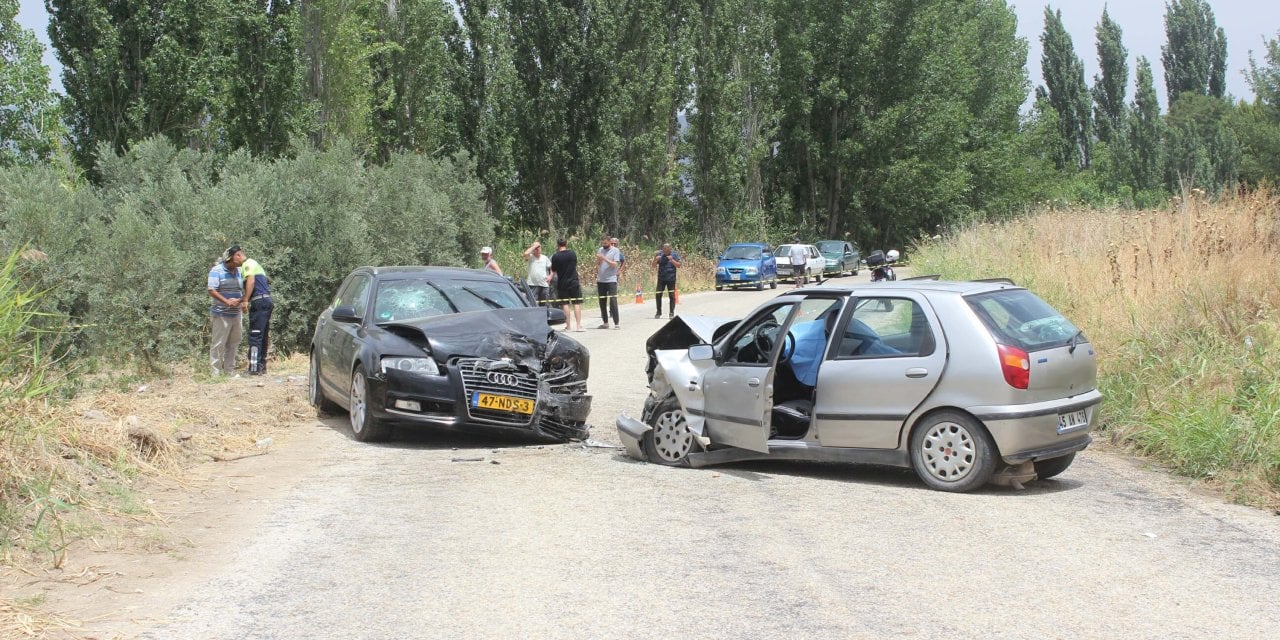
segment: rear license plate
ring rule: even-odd
[[[472,396],[472,407],[524,414],[533,414],[535,404],[533,400],[485,393],[477,393]]]
[[[1088,423],[1087,414],[1085,408],[1072,412],[1058,415],[1058,422],[1057,433],[1061,434],[1081,429],[1087,427]]]
[[[741,279],[741,275],[737,273],[731,273],[730,275],[730,279],[736,281]]]

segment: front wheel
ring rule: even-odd
[[[316,410],[318,416],[332,415],[340,411],[340,406],[328,399],[321,387],[319,375],[319,361],[313,349],[310,355],[308,382],[308,396],[309,402]]]
[[[715,288],[716,291],[721,291],[723,290],[723,286],[721,285],[716,285]]]
[[[972,417],[958,412],[945,411],[929,415],[914,428],[910,441],[910,456],[913,468],[924,483],[934,489],[951,492],[964,492],[984,486],[993,475],[997,465],[997,450],[985,428]]]
[[[777,279],[776,278],[772,279],[771,279],[769,283],[770,289],[776,289],[777,287]]]
[[[1055,477],[1065,471],[1073,462],[1076,453],[1073,452],[1064,456],[1043,460],[1038,460],[1033,463],[1038,479],[1047,479]]]
[[[642,445],[649,461],[666,466],[689,466],[688,454],[697,446],[694,435],[689,429],[687,423],[687,415],[674,397],[669,397],[659,405],[650,416],[649,425],[653,428],[644,434]]]
[[[757,291],[762,291],[764,288],[764,284],[763,280],[761,280],[756,282],[756,287],[755,287]]]
[[[368,386],[366,377],[358,367],[352,374],[349,409],[350,422],[353,438],[361,442],[377,442],[385,439],[388,431],[386,426],[373,416],[368,405]]]

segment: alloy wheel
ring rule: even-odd
[[[350,399],[350,407],[349,414],[352,431],[357,434],[361,432],[365,424],[365,414],[367,410],[366,401],[366,382],[364,377],[358,370],[352,377]]]

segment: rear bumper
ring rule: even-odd
[[[1084,449],[1092,440],[1090,436],[1098,420],[1102,395],[1097,389],[1072,397],[1037,403],[1020,405],[984,406],[967,407],[968,411],[982,421],[993,438],[1004,460],[1013,463],[1056,457]],[[1073,412],[1085,409],[1087,420],[1086,425],[1059,431],[1059,415]]]

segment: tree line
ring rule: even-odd
[[[120,155],[149,136],[162,135],[177,147],[226,158],[240,149],[265,160],[294,156],[303,147],[351,146],[370,167],[415,153],[442,160],[465,154],[482,189],[483,209],[505,230],[544,230],[552,234],[608,229],[620,235],[680,235],[713,247],[727,241],[799,233],[855,239],[864,244],[899,243],[972,218],[1015,215],[1031,204],[1058,200],[1152,204],[1189,185],[1219,190],[1280,175],[1280,52],[1274,39],[1247,73],[1258,98],[1237,104],[1225,96],[1226,38],[1206,0],[1171,0],[1166,6],[1163,56],[1169,112],[1161,113],[1147,58],[1133,61],[1136,92],[1128,99],[1130,63],[1120,27],[1104,12],[1096,29],[1100,73],[1089,87],[1058,10],[1044,12],[1042,78],[1030,114],[1019,113],[1030,86],[1013,9],[1001,0],[490,0],[46,0],[51,43],[63,67],[61,97],[49,92],[33,36],[13,23],[17,0],[0,0],[5,70],[0,86],[1,163],[51,162],[63,146],[92,182],[100,182],[103,155]]]

